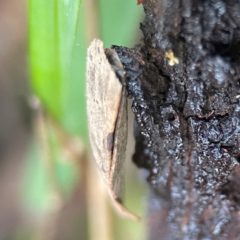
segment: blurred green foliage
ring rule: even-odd
[[[86,113],[85,82],[86,55],[87,47],[94,37],[99,37],[108,48],[111,44],[132,47],[139,37],[139,32],[138,27],[143,15],[143,10],[141,6],[137,6],[135,0],[114,0],[110,1],[106,0],[83,0],[83,3],[79,0],[29,0],[28,16],[29,32],[29,48],[30,80],[34,94],[40,99],[41,103],[49,116],[51,116],[68,136],[78,136],[87,147],[88,138]],[[46,126],[46,140],[48,147],[47,152],[42,151],[38,141],[34,140],[29,155],[29,160],[26,167],[26,186],[24,194],[24,201],[33,209],[37,209],[41,212],[49,208],[48,197],[52,190],[49,177],[49,164],[51,169],[50,174],[54,175],[54,180],[63,195],[63,199],[68,199],[74,189],[79,178],[79,174],[76,171],[76,166],[66,157],[62,155],[62,144],[55,130]],[[128,227],[129,239],[140,239],[138,234],[142,234],[140,229],[132,231],[139,233],[134,236],[130,229],[132,225],[127,223],[124,227]],[[46,154],[49,155],[50,163],[45,162]],[[97,31],[92,33],[91,31],[93,26],[97,26]],[[94,8],[89,7],[90,2],[96,7]]]

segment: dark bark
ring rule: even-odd
[[[240,152],[240,106],[239,102],[240,86],[240,43],[240,2],[231,0],[211,0],[207,1],[193,0],[145,0],[143,4],[146,15],[145,19],[141,26],[143,37],[142,42],[133,49],[114,46],[127,72],[127,85],[128,97],[133,99],[132,110],[135,115],[135,123],[136,150],[133,159],[137,166],[145,168],[149,170],[148,182],[151,189],[148,218],[150,239],[240,239],[240,170],[239,166]]]

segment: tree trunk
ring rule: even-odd
[[[133,159],[137,166],[145,168],[150,172],[148,179],[150,189],[148,221],[150,240],[164,239],[174,240],[179,239],[240,239],[240,170],[239,166],[240,156],[240,57],[240,2],[232,0],[144,0],[143,5],[146,15],[145,19],[141,26],[143,35],[142,42],[132,49],[114,46],[127,72],[127,87],[128,97],[133,99],[132,110],[135,115],[135,124],[136,150]]]

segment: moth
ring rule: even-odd
[[[94,39],[87,51],[87,80],[86,84],[87,104],[87,109],[89,133],[90,141],[93,154],[94,157],[101,174],[115,205],[120,212],[129,217],[138,220],[138,217],[127,209],[122,203],[123,199],[124,175],[124,166],[127,138],[127,108],[126,85],[126,73],[121,62],[118,57],[117,53],[112,49],[104,49],[103,44],[100,40]]]

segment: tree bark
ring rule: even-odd
[[[132,110],[135,115],[135,127],[136,149],[133,160],[138,167],[146,168],[149,172],[148,180],[150,189],[148,221],[149,231],[149,239],[153,240],[162,239],[240,239],[240,170],[239,166],[240,156],[240,57],[240,2],[232,0],[144,0],[143,5],[146,16],[144,22],[140,25],[143,35],[142,42],[131,49],[123,47],[113,46],[120,58],[127,72],[127,87],[128,97],[133,99]]]

